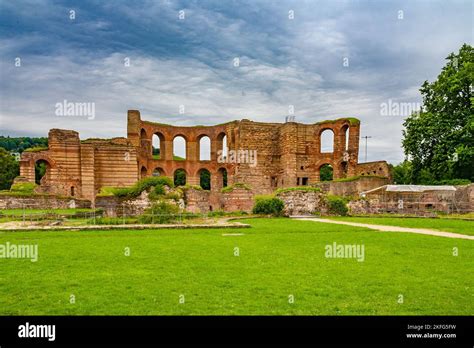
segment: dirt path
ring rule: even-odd
[[[317,222],[338,224],[359,227],[363,227],[375,230],[387,232],[404,232],[422,234],[444,237],[452,238],[467,239],[474,240],[474,236],[467,235],[449,232],[447,232],[429,229],[411,228],[394,226],[382,225],[369,224],[334,220],[317,218],[307,217],[299,217],[295,216],[291,217],[299,220],[305,220]]]

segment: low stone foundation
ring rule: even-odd
[[[91,208],[91,202],[88,200],[69,197],[59,197],[51,195],[18,196],[0,195],[0,209],[53,209],[83,208]]]

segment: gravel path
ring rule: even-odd
[[[410,228],[394,226],[380,225],[361,223],[334,220],[317,218],[293,216],[291,217],[300,220],[305,220],[317,222],[339,224],[359,227],[363,227],[375,230],[387,232],[402,232],[422,234],[444,237],[452,238],[467,239],[474,240],[474,236],[467,235],[430,229]]]

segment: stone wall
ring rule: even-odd
[[[227,212],[238,211],[242,211],[251,212],[254,204],[254,194],[252,191],[241,188],[234,188],[233,191],[221,194],[221,199],[223,210]]]
[[[0,195],[0,209],[53,209],[82,208],[91,208],[91,203],[89,200],[64,197],[58,197],[51,195],[38,195],[26,197],[16,196]]]
[[[385,185],[389,183],[389,178],[373,177],[361,177],[355,180],[343,182],[332,181],[322,182],[314,185],[321,188],[322,192],[334,195],[342,196],[346,197],[349,196],[358,197],[362,191],[363,192]]]
[[[356,175],[365,176],[370,175],[374,175],[386,177],[391,181],[391,176],[390,169],[387,162],[385,161],[375,161],[373,162],[369,162],[361,163],[357,164],[356,171]]]
[[[292,191],[287,191],[277,194],[277,197],[283,201],[285,205],[284,210],[284,214],[288,216],[291,215],[311,215],[315,213],[321,213],[323,214],[327,212],[327,208],[325,204],[324,198],[324,194],[317,192],[309,192],[297,190]]]

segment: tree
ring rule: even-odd
[[[412,161],[414,182],[421,183],[429,178],[433,180],[446,180],[458,178],[467,179],[474,181],[474,127],[473,89],[474,79],[474,48],[464,43],[458,54],[451,53],[447,58],[447,63],[443,68],[436,81],[430,83],[426,80],[420,89],[423,99],[423,105],[420,111],[409,116],[404,123],[403,144],[405,155]]]
[[[413,174],[412,163],[406,160],[401,163],[395,166],[391,166],[392,177],[395,184],[409,184],[413,183],[413,179],[412,176]]]
[[[3,148],[0,148],[0,190],[6,190],[10,188],[12,184],[15,177],[19,175],[19,164],[15,159],[8,151]]]

